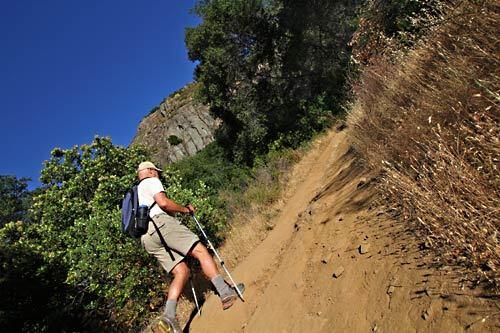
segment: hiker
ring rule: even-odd
[[[188,255],[194,257],[199,261],[204,274],[212,283],[218,292],[224,311],[232,306],[238,296],[234,288],[227,284],[219,271],[212,257],[205,246],[201,243],[198,237],[172,215],[176,213],[183,213],[190,214],[195,212],[195,208],[191,205],[183,206],[176,203],[167,197],[160,179],[161,169],[157,168],[152,162],[146,161],[139,164],[137,171],[139,180],[138,191],[139,205],[146,205],[151,208],[149,214],[154,223],[149,223],[147,232],[140,239],[142,245],[147,252],[155,256],[166,271],[173,274],[173,279],[169,288],[166,305],[161,320],[172,326],[175,332],[182,332],[176,318],[176,311],[177,301],[189,277],[189,268],[184,260]],[[156,231],[160,232],[168,248],[168,252]]]

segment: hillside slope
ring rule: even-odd
[[[432,258],[402,225],[391,220],[389,211],[376,205],[372,178],[364,172],[349,146],[346,133],[332,131],[315,143],[314,147],[295,168],[292,174],[294,192],[288,196],[279,214],[273,222],[276,226],[268,235],[232,272],[236,280],[246,283],[245,302],[239,302],[227,311],[222,311],[218,298],[212,295],[206,300],[200,317],[196,317],[185,331],[196,332],[389,332],[481,332],[498,330],[498,307],[494,296],[467,289],[460,285],[460,271],[446,267],[438,269],[432,267]]]

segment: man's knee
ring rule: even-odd
[[[182,262],[180,263],[174,267],[175,268],[171,271],[174,276],[175,277],[184,278],[188,278],[190,273],[190,270],[186,263]]]
[[[205,256],[209,255],[207,248],[201,243],[199,241],[192,250],[191,253],[192,256],[198,259],[200,259],[204,257]]]

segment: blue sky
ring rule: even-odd
[[[49,158],[51,150],[56,147],[66,148],[91,142],[95,135],[110,136],[115,144],[126,146],[131,142],[140,121],[150,110],[172,92],[192,81],[194,65],[188,60],[184,42],[184,29],[199,24],[199,19],[188,11],[195,5],[195,0],[159,0],[137,1],[126,0],[116,1],[21,0],[9,1],[1,0],[0,8],[0,174],[33,178],[29,188],[39,186],[38,180],[44,161]]]

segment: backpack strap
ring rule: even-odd
[[[152,222],[159,237],[160,241],[168,254],[173,262],[174,260],[175,262],[175,258],[173,255],[172,251],[168,245],[166,241],[160,231],[158,227],[152,218],[150,216],[150,221]],[[155,200],[152,205],[150,205],[148,210],[150,211],[157,203]],[[145,179],[140,180],[137,186],[144,180],[149,178],[143,178]]]
[[[168,246],[164,238],[155,222],[151,219],[151,221],[153,224],[160,239],[160,241],[164,247],[166,251],[169,255],[172,261],[175,261],[175,257],[173,255],[171,250]]]
[[[136,185],[139,186],[139,184],[143,181],[147,179],[151,178],[153,177],[148,177],[144,178],[137,183]],[[149,206],[149,210],[150,210],[156,205],[157,205],[156,201],[155,200],[151,206]]]

